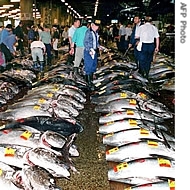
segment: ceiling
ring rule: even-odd
[[[99,2],[97,10],[97,14],[96,17],[104,22],[104,21],[117,18],[125,19],[127,15],[142,14],[140,15],[148,14],[152,16],[153,17],[157,18],[158,14],[163,15],[169,13],[173,13],[174,15],[175,9],[174,1],[170,0],[149,0],[150,2],[148,6],[146,6],[143,2],[148,0],[80,0],[82,1],[74,0],[65,0],[65,2],[68,2],[74,9],[78,11],[78,13],[82,16],[86,15],[85,14],[93,16],[96,2],[97,1]],[[64,5],[64,3],[59,0],[60,4],[60,5]],[[45,0],[35,0],[39,2]],[[52,1],[54,0],[50,0],[48,1]]]
[[[79,0],[65,0],[68,4],[82,16],[89,15],[87,16],[92,16],[94,15],[95,5],[96,1],[98,1],[98,5],[97,9],[96,18],[101,20],[103,22],[101,23],[106,23],[110,22],[111,19],[115,19],[126,20],[126,17],[130,17],[136,14],[140,14],[140,16],[146,15],[148,14],[154,18],[152,19],[157,19],[158,15],[165,15],[168,13],[173,13],[173,18],[174,20],[175,7],[174,0]],[[56,7],[57,6],[66,6],[64,2],[61,2],[64,0],[34,0],[32,1],[36,2],[37,7],[43,6],[45,2],[49,2],[52,6]],[[10,0],[0,0],[0,5],[10,3]],[[148,6],[145,6],[145,5],[144,1],[148,1],[150,2]],[[23,0],[27,2],[29,0]]]

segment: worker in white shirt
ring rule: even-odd
[[[149,71],[151,66],[151,62],[153,61],[154,51],[156,54],[159,50],[159,45],[160,43],[158,29],[150,22],[152,22],[152,18],[150,16],[146,16],[145,19],[145,24],[140,26],[135,35],[135,39],[138,39],[139,41],[137,47],[138,52],[139,50],[139,73],[143,75],[142,76],[148,79],[149,75]]]
[[[42,72],[44,68],[44,55],[46,51],[46,49],[45,45],[42,41],[38,40],[39,41],[33,41],[31,44],[31,51],[33,62],[33,67],[34,69],[38,69],[40,66],[40,72]]]

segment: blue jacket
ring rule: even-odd
[[[15,44],[17,40],[16,39],[16,35],[14,34],[12,34],[10,35],[4,39],[3,44],[7,46],[7,47],[10,51],[12,54],[15,50],[14,49],[14,44]]]
[[[90,51],[91,48],[96,49],[99,47],[99,37],[98,32],[94,32],[90,27],[86,32],[85,34],[84,41],[84,46],[86,51]]]

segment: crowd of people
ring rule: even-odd
[[[17,27],[13,28],[12,24],[8,24],[5,28],[1,27],[0,30],[0,57],[4,55],[5,63],[3,64],[7,64],[12,61],[19,51],[21,57],[25,56],[25,50],[27,49],[28,53],[31,54],[34,68],[44,71],[45,60],[47,65],[51,65],[52,57],[53,55],[55,59],[59,58],[58,49],[59,42],[63,46],[68,46],[69,50],[70,59],[69,61],[73,63],[73,70],[75,74],[78,74],[83,60],[84,73],[86,81],[90,89],[93,90],[93,84],[92,82],[94,77],[93,73],[96,71],[99,51],[101,47],[100,44],[105,45],[104,42],[108,40],[112,43],[116,43],[119,51],[124,54],[129,48],[133,48],[135,61],[138,65],[139,73],[143,76],[147,78],[150,70],[150,65],[153,60],[154,53],[159,51],[159,35],[158,30],[152,23],[152,17],[146,16],[143,24],[139,16],[135,16],[132,23],[128,22],[125,26],[122,21],[121,21],[108,27],[99,27],[101,23],[100,20],[91,20],[90,22],[85,19],[81,20],[76,18],[71,26],[65,26],[60,28],[54,24],[51,28],[46,25],[37,27],[28,25],[26,26],[27,30],[26,35],[23,31],[23,24],[21,20]],[[103,41],[100,41],[100,37],[107,40]],[[27,42],[27,47],[24,47],[24,42]],[[1,58],[0,63],[1,65]]]

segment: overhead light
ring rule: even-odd
[[[61,0],[61,2],[65,2],[65,0]]]
[[[10,2],[20,2],[20,0],[10,0]]]

